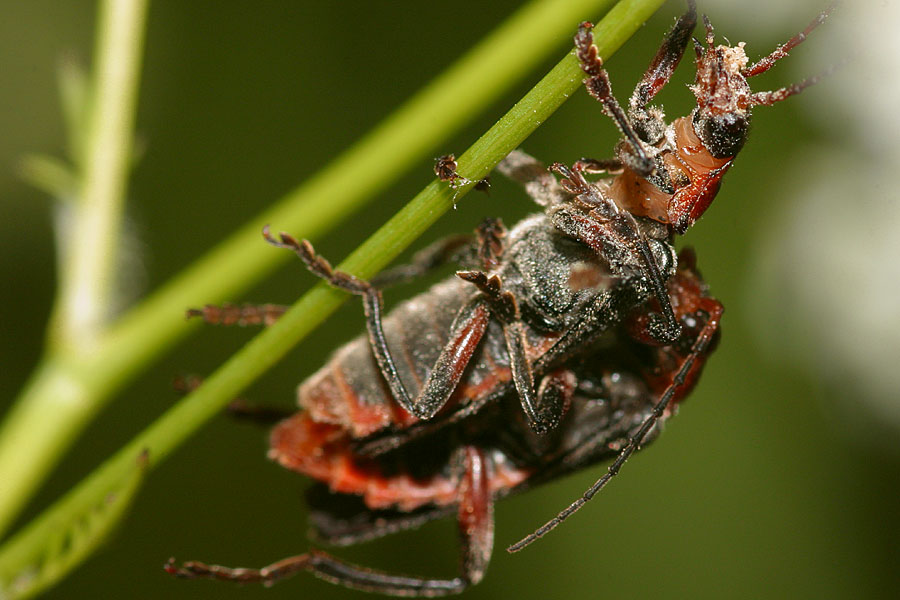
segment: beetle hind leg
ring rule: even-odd
[[[163,568],[174,577],[189,579],[213,579],[241,583],[259,583],[269,586],[287,577],[306,571],[328,582],[359,590],[397,596],[415,596],[428,597],[462,593],[467,583],[460,577],[448,580],[429,579],[390,574],[345,562],[319,550],[312,550],[303,554],[287,558],[258,569],[246,568],[233,568],[193,561],[186,562],[179,566],[171,558]]]
[[[461,593],[469,586],[478,583],[483,577],[493,549],[493,501],[490,488],[490,462],[480,449],[465,445],[457,451],[454,458],[454,468],[459,474],[458,526],[462,537],[460,575],[450,579],[427,578],[392,574],[346,562],[321,551],[313,549],[306,553],[280,560],[260,569],[232,568],[192,561],[178,565],[173,558],[163,568],[173,576],[190,579],[213,579],[243,583],[259,583],[271,585],[284,578],[305,571],[329,582],[364,591],[396,596],[435,597]]]

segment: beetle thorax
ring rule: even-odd
[[[505,287],[515,292],[521,303],[542,316],[554,320],[573,310],[589,297],[595,297],[607,291],[612,284],[613,280],[608,263],[584,245],[566,236],[557,230],[545,214],[537,214],[522,221],[510,231],[508,239],[507,261],[500,269],[501,278]]]

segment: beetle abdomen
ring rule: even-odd
[[[428,460],[418,460],[420,453],[403,453],[393,461],[366,458],[352,452],[351,439],[345,430],[338,426],[314,421],[308,412],[295,415],[281,422],[272,432],[269,456],[283,466],[302,473],[326,484],[332,492],[362,496],[366,506],[375,510],[393,508],[403,511],[410,511],[428,504],[442,506],[458,502],[458,483],[453,476],[446,456],[432,464],[419,464]],[[499,495],[517,486],[530,476],[532,470],[519,468],[498,456],[492,463],[492,472],[489,479],[492,494]]]

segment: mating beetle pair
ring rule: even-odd
[[[296,252],[311,271],[335,286],[363,297],[368,334],[339,349],[330,362],[299,387],[300,412],[278,423],[272,434],[270,457],[320,482],[310,491],[311,523],[319,540],[340,545],[360,542],[451,514],[457,515],[462,541],[460,574],[450,579],[401,576],[353,565],[316,549],[260,569],[235,569],[194,562],[166,565],[170,574],[269,583],[300,570],[357,589],[396,595],[431,596],[457,593],[482,579],[493,547],[493,505],[496,500],[614,456],[607,473],[566,510],[509,549],[518,550],[559,524],[605,486],[634,452],[651,441],[677,404],[691,391],[717,339],[722,305],[708,294],[690,251],[675,255],[671,239],[689,228],[709,206],[727,169],[745,142],[752,106],[774,104],[815,82],[816,77],[777,91],[752,93],[746,79],[767,70],[828,16],[824,11],[805,30],[750,67],[741,44],[715,46],[712,27],[705,18],[705,44],[693,39],[698,71],[692,90],[698,103],[691,115],[666,124],[661,109],[648,105],[670,77],[692,38],[697,13],[691,0],[688,11],[676,22],[632,95],[627,112],[616,101],[593,42],[590,23],[581,24],[575,37],[576,54],[586,75],[585,86],[624,134],[613,158],[551,165],[559,180],[533,158],[517,150],[497,166],[500,172],[518,182],[544,210],[506,231],[499,221],[485,221],[474,239],[452,238],[424,250],[410,265],[389,270],[369,283],[335,270],[305,242],[264,232],[269,243]],[[453,258],[466,268],[382,317],[380,286],[400,282]],[[278,307],[195,310],[209,322],[277,318]],[[456,177],[452,169],[440,168],[444,179]],[[596,181],[585,179],[590,173],[611,175]]]

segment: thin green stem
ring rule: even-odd
[[[134,457],[145,450],[149,452],[150,467],[155,466],[245,387],[277,361],[346,299],[346,294],[320,284],[307,293],[274,325],[261,333],[224,364],[198,389],[169,411],[7,543],[0,551],[0,591],[17,576],[19,569],[37,554],[53,532],[77,519],[79,511],[93,505],[134,469]],[[580,86],[581,74],[577,62],[570,53],[494,126],[462,156],[461,167],[469,178],[479,178],[486,174],[507,154],[519,144],[567,99]],[[383,268],[452,205],[452,196],[446,185],[434,181],[342,263],[338,268],[366,278]],[[617,5],[595,29],[600,55],[607,57],[624,42],[663,1],[659,0],[627,0]]]
[[[0,429],[0,481],[5,482],[0,496],[0,535],[6,528],[62,454],[116,390],[192,329],[182,316],[186,307],[238,297],[241,291],[267,276],[286,256],[270,251],[260,240],[260,230],[266,222],[312,240],[349,215],[516,82],[572,32],[573,23],[599,13],[614,0],[536,0],[519,11],[480,44],[345,153],[218,246],[112,325],[87,354],[63,345],[63,352],[50,352],[36,370]],[[381,157],[379,167],[364,178],[347,176],[373,156]]]
[[[132,143],[132,136],[147,6],[146,0],[106,0],[101,3],[95,54],[97,60],[91,90],[84,151],[84,161],[74,218],[61,249],[60,291],[48,335],[50,344],[84,349],[93,347],[112,309],[115,269]]]

